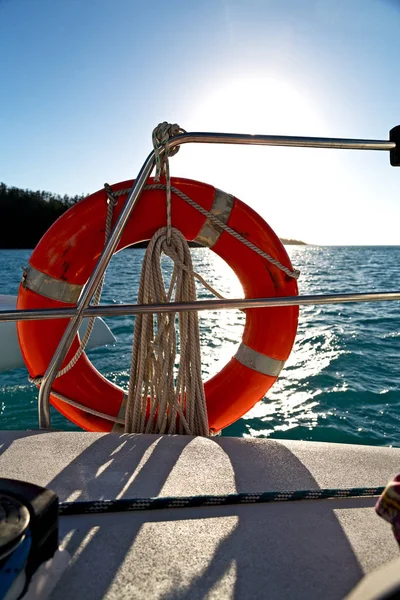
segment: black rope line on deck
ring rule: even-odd
[[[366,487],[356,488],[280,491],[253,493],[238,493],[222,495],[207,495],[185,496],[139,498],[108,500],[65,502],[59,503],[59,512],[61,516],[85,514],[108,513],[179,508],[192,508],[216,506],[225,506],[306,500],[336,499],[341,498],[371,497],[380,495],[386,488],[382,487]]]

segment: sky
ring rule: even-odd
[[[388,140],[389,130],[400,123],[400,64],[399,60],[400,0],[179,0],[140,2],[133,0],[0,0],[0,180],[8,185],[63,194],[92,193],[108,183],[134,178],[151,149],[151,131],[161,121],[175,122],[188,131],[208,131],[375,139]],[[400,168],[390,167],[388,152],[214,146],[184,145],[170,163],[172,175],[202,180],[235,195],[258,211],[279,235],[322,245],[400,245]]]

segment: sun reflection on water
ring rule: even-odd
[[[285,432],[300,427],[311,430],[317,426],[319,419],[326,419],[328,414],[326,402],[321,403],[320,399],[326,397],[328,384],[332,393],[343,393],[348,389],[348,385],[340,371],[340,358],[349,352],[343,342],[344,327],[335,319],[328,319],[330,308],[307,306],[300,311],[299,324],[295,346],[280,376],[265,398],[242,418],[243,435],[256,436],[269,436],[274,433]],[[201,314],[203,371],[207,378],[217,373],[235,353],[241,338],[246,315],[239,311],[215,311]],[[217,257],[203,253],[201,257],[202,266],[208,273],[208,281],[215,281],[222,293],[228,297],[241,297],[243,293],[239,282],[230,267]],[[308,269],[307,257],[302,256],[305,265],[306,277],[302,284],[302,293],[313,293],[313,280],[307,276]],[[210,297],[207,292],[199,290],[199,298]],[[308,249],[301,249],[306,255]]]
[[[208,379],[218,373],[236,352],[241,339],[245,322],[245,314],[238,310],[231,310],[219,311],[213,310],[199,313],[200,335],[202,358],[202,369],[204,378]],[[198,250],[193,253],[195,264],[195,269],[201,273],[207,273],[207,282],[226,298],[243,298],[243,290],[238,279],[233,271],[226,262],[216,255],[202,250]],[[215,297],[197,281],[197,289],[198,299],[206,299]]]

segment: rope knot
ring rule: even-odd
[[[169,164],[168,160],[169,156],[173,156],[179,149],[179,145],[172,149],[168,148],[168,142],[170,138],[185,132],[178,124],[171,124],[164,122],[158,125],[153,131],[152,136],[156,165],[156,173],[154,179],[158,183],[161,176],[165,176],[166,180],[167,238],[167,244],[170,245],[171,241],[172,224],[171,207],[171,186]]]
[[[166,176],[167,161],[169,156],[175,155],[179,149],[179,145],[171,149],[168,146],[168,141],[175,136],[186,132],[177,124],[170,124],[166,121],[161,123],[156,127],[154,129],[152,135],[153,146],[155,154],[156,166],[156,170],[155,181],[159,182],[160,176]]]

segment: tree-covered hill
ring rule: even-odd
[[[0,213],[1,217],[0,234],[0,248],[34,248],[42,236],[55,220],[60,216],[73,204],[80,200],[83,196],[61,196],[44,191],[35,191],[25,190],[14,187],[8,187],[5,183],[0,183]]]

